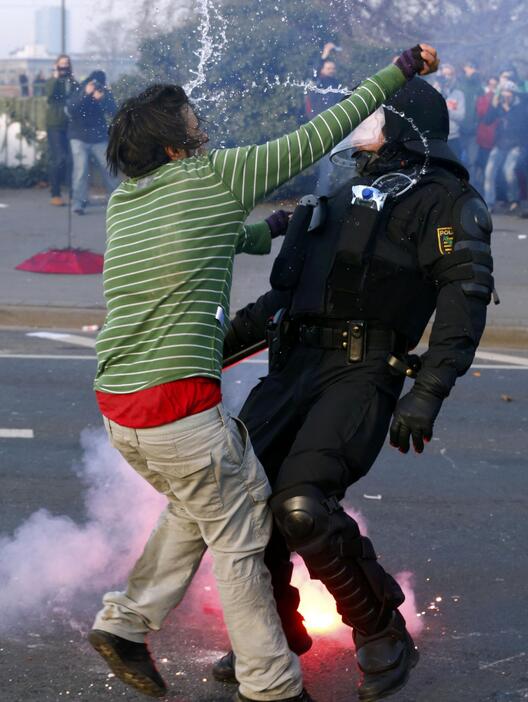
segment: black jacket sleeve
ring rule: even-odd
[[[454,197],[443,188],[438,188],[424,215],[418,248],[419,261],[423,271],[436,282],[438,290],[436,312],[429,343],[429,348],[422,358],[424,371],[434,373],[448,394],[457,377],[463,375],[470,367],[485,327],[487,307],[493,287],[491,250],[490,249],[491,219],[484,203],[475,191],[468,187]]]
[[[258,298],[256,302],[250,304],[238,311],[232,320],[224,340],[224,359],[265,339],[266,335],[266,328],[268,320],[273,317],[278,310],[284,307],[288,307],[290,302],[290,293],[272,289]]]

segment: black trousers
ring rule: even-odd
[[[48,168],[51,193],[52,197],[57,197],[61,195],[61,185],[69,185],[71,177],[71,169],[72,161],[67,129],[56,127],[58,128],[48,128],[47,132],[48,146]]]
[[[315,485],[328,497],[343,498],[347,488],[368,472],[383,446],[396,402],[401,392],[404,378],[391,370],[386,361],[389,349],[368,350],[365,361],[349,365],[344,351],[308,348],[298,344],[292,351],[284,368],[272,372],[253,389],[239,414],[246,425],[254,448],[267,473],[275,494],[297,487],[302,494],[302,485]],[[276,527],[266,553],[266,562],[271,572],[277,604],[283,620],[289,608],[295,610],[299,602],[298,591],[290,585],[290,553],[280,532]]]

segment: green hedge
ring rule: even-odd
[[[17,122],[21,122],[23,126],[27,126],[33,130],[44,131],[46,128],[46,121],[45,117],[46,113],[47,101],[46,97],[30,97],[26,98],[16,97],[0,97],[0,114],[6,114],[10,117],[11,121]]]

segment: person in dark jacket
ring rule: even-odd
[[[520,93],[517,85],[509,80],[504,80],[499,87],[483,120],[487,124],[497,123],[495,135],[495,145],[491,151],[486,165],[484,189],[486,201],[491,210],[496,207],[496,183],[498,174],[502,169],[507,187],[507,199],[512,211],[517,210],[519,203],[519,185],[518,168],[523,159],[526,145],[526,130],[528,123],[528,97]]]
[[[449,120],[446,102],[433,87],[416,77],[384,104],[396,109],[380,108],[334,150],[333,158],[358,170],[336,194],[314,208],[314,197],[304,198],[296,210],[271,275],[272,290],[237,313],[225,338],[224,357],[229,357],[265,338],[267,320],[274,315],[269,331],[270,373],[252,390],[240,413],[257,455],[266,470],[274,491],[271,504],[277,526],[266,555],[277,605],[291,649],[303,653],[312,645],[297,609],[300,594],[291,585],[290,552],[295,551],[303,558],[312,578],[320,580],[332,594],[344,623],[352,628],[360,674],[359,700],[373,702],[402,688],[419,657],[398,607],[405,601],[401,588],[378,561],[372,543],[361,534],[357,522],[339,505],[347,489],[369,471],[384,443],[390,425],[390,444],[407,454],[411,440],[417,454],[432,437],[434,422],[455,381],[469,369],[482,334],[493,286],[490,238],[492,223],[485,203],[468,182],[468,173],[448,145]],[[421,358],[409,356],[436,308],[428,351]],[[219,680],[233,680],[233,653],[216,662],[212,672]],[[400,398],[405,377],[416,378],[411,391]],[[411,118],[425,137],[423,141],[409,121],[398,114]]]
[[[318,114],[341,101],[344,95],[340,92],[333,92],[340,86],[337,78],[336,51],[340,51],[341,47],[336,46],[333,42],[327,42],[323,48],[318,64],[314,69],[316,90],[307,93],[305,100],[306,117],[311,120]],[[329,156],[325,156],[320,161],[318,167],[318,175],[316,189],[318,195],[327,196],[332,188],[332,178],[334,169]]]
[[[66,184],[69,186],[71,177],[71,156],[68,135],[68,129],[69,121],[66,109],[67,102],[72,93],[79,87],[73,76],[71,60],[68,55],[60,55],[56,60],[53,77],[46,81],[44,91],[47,98],[46,123],[48,154],[49,180],[51,192],[50,205],[61,206],[65,205],[61,192],[61,187]]]
[[[109,194],[116,187],[118,180],[109,174],[106,165],[106,149],[108,141],[108,119],[112,118],[118,109],[110,89],[106,84],[106,74],[102,71],[93,71],[71,96],[68,102],[68,110],[71,120],[69,135],[73,159],[72,198],[72,209],[76,214],[83,215],[88,197],[88,182],[90,158],[94,159],[99,166],[105,186]]]

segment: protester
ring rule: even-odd
[[[248,213],[274,189],[315,162],[418,72],[429,73],[439,65],[434,50],[424,45],[405,52],[397,62],[371,77],[351,95],[293,133],[263,145],[196,153],[207,139],[180,86],[154,86],[123,105],[112,124],[107,157],[114,173],[120,168],[129,178],[111,196],[108,210],[104,284],[108,315],[97,341],[98,368],[94,385],[109,437],[130,465],[169,499],[169,503],[131,575],[126,592],[107,593],[89,639],[119,678],[148,694],[162,696],[167,690],[143,641],[150,631],[159,629],[168,613],[181,601],[207,546],[211,549],[225,620],[237,659],[238,700],[311,701],[303,690],[298,660],[289,649],[275,606],[263,554],[271,532],[270,488],[261,464],[257,461],[244,427],[222,407],[220,389],[223,341],[228,321],[233,258],[236,252],[265,253],[271,249],[270,224],[243,226]]]
[[[521,163],[527,145],[526,128],[528,121],[528,112],[527,97],[521,95],[517,85],[510,80],[502,79],[499,83],[498,89],[491,101],[491,105],[483,119],[486,124],[497,122],[495,144],[490,153],[485,172],[485,198],[489,208],[496,211],[496,200],[497,176],[501,171],[506,182],[506,197],[511,213],[519,208],[519,181],[517,169]]]
[[[19,75],[20,96],[23,97],[29,97],[29,79],[27,74],[23,73]]]
[[[464,94],[465,110],[465,116],[460,126],[462,153],[462,159],[467,167],[471,177],[474,181],[476,166],[479,151],[476,136],[478,120],[476,106],[478,97],[482,94],[482,83],[480,74],[474,61],[469,60],[464,62],[463,67],[463,74],[460,79],[460,88]]]
[[[498,78],[494,77],[490,77],[487,83],[483,94],[478,97],[476,105],[477,119],[477,134],[476,138],[478,147],[478,152],[475,166],[474,185],[480,193],[484,191],[484,175],[490,152],[495,144],[495,136],[498,120],[486,124],[484,120],[491,106],[494,95],[498,85]]]
[[[46,79],[43,72],[39,71],[35,77],[33,81],[33,97],[41,97],[45,96],[45,91]]]
[[[56,61],[53,76],[46,82],[45,91],[47,99],[46,123],[49,169],[49,178],[51,193],[50,205],[61,206],[65,204],[61,194],[61,186],[66,184],[69,189],[71,174],[71,159],[68,132],[69,119],[66,110],[67,101],[78,85],[73,76],[70,57],[66,55],[60,55]]]
[[[90,158],[93,158],[99,167],[107,192],[111,193],[119,182],[117,178],[111,176],[106,167],[106,150],[108,142],[108,119],[114,116],[117,110],[116,104],[110,89],[106,84],[106,74],[101,70],[92,72],[71,96],[68,102],[68,109],[71,120],[69,135],[73,160],[72,193],[72,211],[83,216],[88,199],[88,189]]]
[[[327,42],[324,46],[318,65],[314,69],[316,91],[310,91],[305,97],[306,118],[311,119],[318,114],[339,102],[343,97],[342,92],[333,92],[340,86],[337,77],[337,67],[334,59],[336,51],[341,49],[332,42]],[[316,190],[318,195],[328,195],[332,188],[332,177],[333,167],[328,156],[324,156],[318,164],[318,176]],[[317,92],[319,90],[329,92]]]
[[[442,70],[443,88],[442,92],[446,100],[450,120],[449,145],[459,159],[462,155],[461,126],[465,120],[466,112],[465,97],[457,82],[457,78],[455,68],[450,64],[445,64]]]

